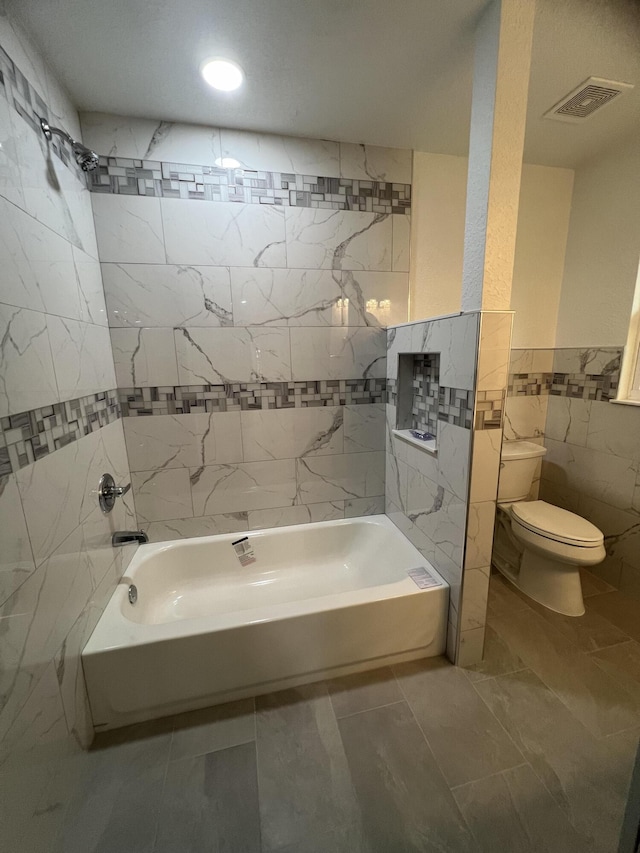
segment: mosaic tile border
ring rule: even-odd
[[[45,142],[40,123],[40,118],[45,118],[54,126],[62,126],[61,121],[52,111],[1,45],[0,46],[0,95],[4,96],[17,113],[24,119],[41,141]],[[64,140],[56,136],[48,144],[50,149],[78,178],[83,184],[87,183],[86,175],[77,164],[69,146]]]
[[[554,350],[553,370],[544,372],[510,373],[508,384],[508,397],[550,395],[606,402],[616,398],[619,386],[623,348],[559,348]],[[601,372],[587,372],[590,364],[599,366]],[[578,370],[563,370],[558,368],[576,366]]]
[[[38,460],[119,419],[121,414],[117,390],[112,389],[0,418],[0,476],[16,472]]]
[[[445,386],[438,386],[438,408],[437,421],[444,422],[460,426],[466,429],[471,429],[473,425],[473,416],[475,395],[473,391]],[[387,379],[387,402],[397,407],[397,379]]]
[[[602,374],[576,374],[554,373],[549,394],[555,396],[559,396],[606,402],[616,398],[619,385],[619,374],[615,377]]]
[[[477,430],[502,429],[503,417],[505,405],[505,391],[501,389],[498,390],[478,391],[476,397],[476,401],[474,423],[474,428]]]
[[[508,396],[512,397],[517,396],[537,396],[549,394],[550,392],[553,380],[553,373],[549,372],[543,373],[514,373],[509,375],[508,384]]]
[[[119,388],[119,399],[123,417],[222,412],[371,404],[386,402],[386,379],[348,379],[344,380],[322,380],[252,383],[233,383],[226,385],[158,386],[142,388]]]
[[[101,156],[98,168],[89,175],[89,187],[92,192],[101,193],[211,201],[356,211],[390,214],[404,214],[411,212],[411,184],[406,184],[242,169],[228,169],[215,166],[184,164],[161,161]]]
[[[436,353],[414,355],[412,369],[412,391],[411,428],[425,430],[433,434],[436,433],[439,414],[439,366],[440,356]]]
[[[474,392],[463,389],[451,388],[444,386],[439,386],[438,421],[461,426],[467,429],[471,429],[473,424],[474,398]]]

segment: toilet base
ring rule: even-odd
[[[519,590],[536,602],[559,614],[578,617],[585,613],[581,584],[579,565],[557,560],[521,542],[513,532],[509,513],[499,506],[496,521],[496,528],[492,558],[492,565]],[[593,551],[593,557],[598,559],[587,559],[583,554],[580,561],[582,565],[592,565],[600,561],[604,556],[604,548],[602,555]]]
[[[517,577],[513,581],[521,591],[538,603],[559,614],[576,617],[584,615],[585,611],[580,575],[578,566],[572,566],[554,560],[525,548]]]

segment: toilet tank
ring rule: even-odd
[[[546,448],[528,441],[503,441],[502,448],[498,492],[498,503],[509,503],[524,500],[528,497],[539,459],[546,454]]]

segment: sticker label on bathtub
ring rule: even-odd
[[[253,547],[249,541],[248,537],[245,537],[232,543],[232,545],[235,551],[239,561],[243,567],[256,562],[256,559]]]
[[[436,586],[440,586],[441,582],[431,575],[425,567],[419,567],[408,570],[407,574],[420,589],[424,589]]]

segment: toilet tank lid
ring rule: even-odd
[[[526,527],[534,532],[539,532],[543,535],[561,542],[579,545],[597,545],[603,542],[603,534],[595,525],[578,515],[540,500],[527,502],[518,502],[511,505],[511,514]]]
[[[544,456],[547,451],[545,447],[531,442],[521,440],[503,441],[501,456],[503,460],[509,460],[524,459]]]

